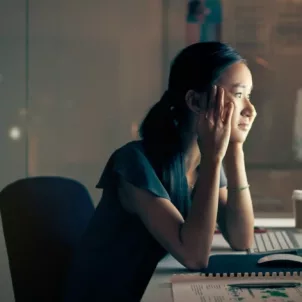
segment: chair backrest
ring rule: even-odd
[[[89,194],[85,187],[77,181],[61,177],[33,177],[19,180],[5,187],[0,193],[0,209],[12,280],[16,302],[28,301],[35,302],[60,301],[66,272],[72,253],[89,222],[94,212],[94,207]]]

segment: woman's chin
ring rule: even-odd
[[[241,131],[243,132],[236,131],[236,133],[232,134],[230,140],[230,142],[235,143],[244,143],[247,137],[248,133],[249,132],[245,132]]]

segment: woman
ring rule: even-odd
[[[193,44],[182,51],[173,62],[171,69],[168,89],[147,115],[141,126],[140,133],[143,140],[131,142],[114,152],[106,166],[97,187],[103,189],[103,195],[72,264],[65,301],[139,301],[158,263],[169,252],[188,269],[199,270],[207,266],[213,236],[217,221],[224,236],[234,250],[243,250],[249,248],[253,240],[253,216],[252,203],[245,168],[243,146],[256,114],[255,110],[250,101],[252,86],[251,74],[245,62],[236,51],[227,45],[215,42]]]

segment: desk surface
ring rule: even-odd
[[[186,269],[177,261],[171,256],[168,256],[160,262],[157,267],[152,277],[143,297],[142,302],[173,302],[171,291],[171,285],[169,281],[172,275],[172,274],[179,273],[186,271]],[[274,227],[289,228],[294,227],[294,219],[272,219],[274,218],[266,219],[255,219],[255,225],[262,227]],[[212,255],[222,253],[239,253],[244,254],[247,252],[235,252],[231,250],[227,243],[223,238],[222,235],[214,235],[212,247]]]

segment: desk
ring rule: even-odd
[[[179,262],[169,255],[160,262],[157,267],[152,277],[143,297],[142,302],[173,302],[171,291],[171,285],[169,281],[172,274],[179,273],[187,271]],[[276,227],[287,228],[294,227],[294,218],[280,219],[272,219],[274,218],[267,219],[261,218],[263,219],[255,219],[255,225],[262,227]],[[230,249],[226,241],[222,237],[222,235],[214,235],[211,254],[214,255],[214,254],[239,253],[244,254],[247,252],[235,252]]]

